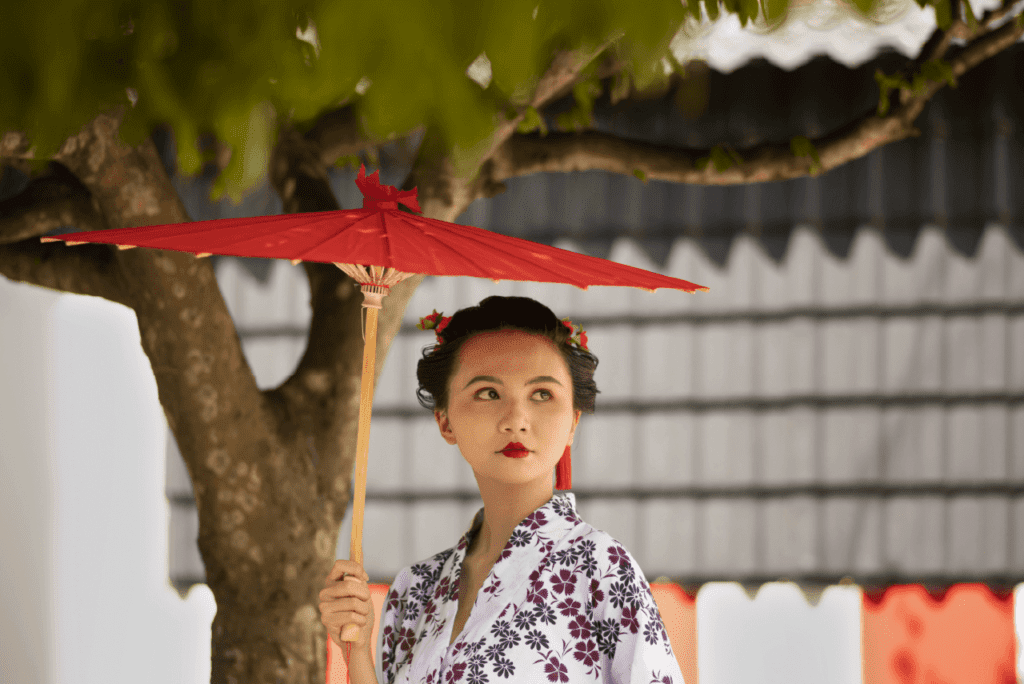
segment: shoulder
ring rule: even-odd
[[[576,568],[589,577],[588,587],[591,606],[599,612],[620,611],[626,607],[636,611],[654,604],[653,596],[643,571],[636,559],[622,543],[606,532],[585,524],[573,537],[566,553],[568,559],[573,557],[576,561]]]
[[[623,544],[606,532],[584,522],[575,528],[552,552],[550,570],[555,577],[575,583],[583,577],[590,581],[582,584],[589,589],[593,601],[598,604],[606,597],[612,584],[646,586],[646,580],[643,572],[636,560]]]
[[[595,528],[587,523],[583,523],[571,540],[570,548],[593,557],[598,571],[602,574],[610,572],[616,572],[625,567],[643,579],[644,575],[637,561],[624,545],[605,531]]]

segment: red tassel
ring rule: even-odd
[[[555,488],[558,490],[567,490],[571,488],[571,445],[567,445],[562,456],[558,462],[556,468],[556,483]]]

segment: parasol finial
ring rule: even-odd
[[[417,201],[417,187],[405,192],[389,185],[382,185],[379,181],[379,169],[367,177],[365,173],[365,165],[361,164],[355,181],[364,197],[363,208],[370,208],[381,202],[401,203],[417,213],[423,213]]]

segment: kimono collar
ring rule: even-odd
[[[562,537],[560,533],[567,532],[583,521],[576,512],[574,493],[568,492],[560,492],[555,494],[545,503],[532,512],[515,527],[503,551],[495,562],[496,565],[513,554],[517,548],[530,546],[538,536],[534,533],[539,531],[544,538]],[[474,535],[480,530],[485,509],[481,507],[476,514],[469,528],[461,538],[457,546],[457,551],[464,556]]]

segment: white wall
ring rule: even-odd
[[[50,372],[46,362],[50,339],[47,333],[50,312],[61,296],[41,288],[13,283],[0,276],[0,683],[54,682],[53,639],[49,626],[52,609],[51,591],[53,571],[50,555],[53,499],[50,468],[50,448],[48,411]]]
[[[94,298],[58,294],[0,279],[0,480],[3,484],[0,511],[0,684],[59,684],[138,682],[142,672],[146,681],[160,684],[209,682],[210,672],[210,625],[216,608],[206,586],[195,587],[183,602],[170,585],[167,572],[168,526],[164,481],[166,425],[157,398],[154,378],[139,343],[135,315],[124,307]]]

